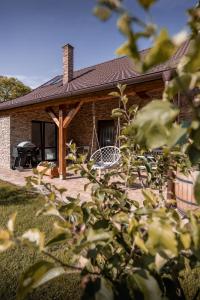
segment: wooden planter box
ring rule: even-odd
[[[174,186],[175,190],[175,197],[177,205],[177,209],[178,208],[180,212],[184,213],[190,210],[193,210],[200,209],[200,206],[196,203],[195,198],[193,192],[194,184],[199,172],[195,171],[190,175],[186,176],[181,173],[177,173],[175,177],[175,182]]]
[[[58,168],[59,167],[54,167],[47,169],[47,167],[39,165],[37,167],[37,171],[40,172],[41,172],[45,171],[44,175],[50,176],[51,178],[58,177],[59,177]],[[46,172],[45,170],[46,168]]]

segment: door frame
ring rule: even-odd
[[[32,124],[35,123],[40,124],[40,128],[41,142],[41,157],[43,162],[45,159],[45,149],[55,149],[55,159],[49,160],[50,161],[57,161],[58,153],[57,136],[58,135],[57,131],[57,127],[55,123],[54,122],[46,121],[42,121],[32,120]],[[45,124],[53,124],[55,127],[55,147],[45,147]],[[32,136],[31,137],[32,139]]]

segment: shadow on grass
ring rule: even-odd
[[[27,203],[36,199],[42,196],[40,196],[36,193],[32,191],[30,191],[25,188],[20,188],[13,185],[6,185],[8,184],[2,185],[0,182],[0,205],[18,205]]]

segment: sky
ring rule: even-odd
[[[117,30],[115,17],[105,23],[100,21],[91,13],[95,5],[95,0],[0,0],[0,75],[12,76],[16,77],[26,84],[34,88],[47,81],[57,75],[62,74],[62,45],[69,43],[74,46],[74,64],[76,70],[112,59],[116,57],[115,50],[123,43],[124,38]],[[186,29],[186,24],[187,20],[186,9],[194,5],[198,1],[194,0],[159,0],[151,11],[150,15],[151,19],[157,23],[159,27],[167,27],[172,36],[181,30]],[[126,5],[133,12],[145,20],[149,18],[137,4],[137,0],[125,0]],[[140,45],[142,49],[150,46],[148,42],[143,41]]]

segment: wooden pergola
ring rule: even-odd
[[[109,95],[109,91],[108,90],[101,92],[92,93],[92,95],[86,95],[72,99],[73,97],[67,99],[61,100],[54,100],[51,105],[45,104],[45,109],[48,114],[56,125],[58,129],[59,134],[58,135],[58,146],[59,150],[58,157],[59,171],[59,175],[60,179],[66,179],[66,145],[67,129],[71,122],[79,111],[82,106],[86,103],[113,99],[113,97]],[[132,96],[137,95],[141,100],[149,98],[146,93],[147,92],[152,89],[164,87],[163,80],[158,80],[151,82],[146,82],[142,84],[134,85],[134,88],[130,86],[127,87],[126,92],[127,96]],[[58,111],[57,116],[54,109],[55,106],[58,107]],[[69,105],[73,105],[73,106],[69,111]]]
[[[2,111],[0,111],[0,115],[6,112],[26,112],[29,110],[38,110],[42,109],[46,111],[56,125],[58,129],[58,157],[59,175],[61,179],[66,179],[66,143],[67,131],[68,127],[81,108],[85,103],[99,102],[107,100],[108,101],[114,98],[108,94],[112,91],[116,90],[116,86],[117,85],[113,86],[103,90],[95,91],[90,92],[79,95],[68,96],[67,98],[59,98],[47,100],[35,103],[28,104],[20,107],[15,107]],[[126,89],[126,95],[131,96],[137,95],[141,100],[138,104],[140,105],[144,99],[150,98],[146,93],[154,89],[160,88],[164,88],[164,82],[167,80],[156,74],[157,78],[152,79],[129,84]]]

